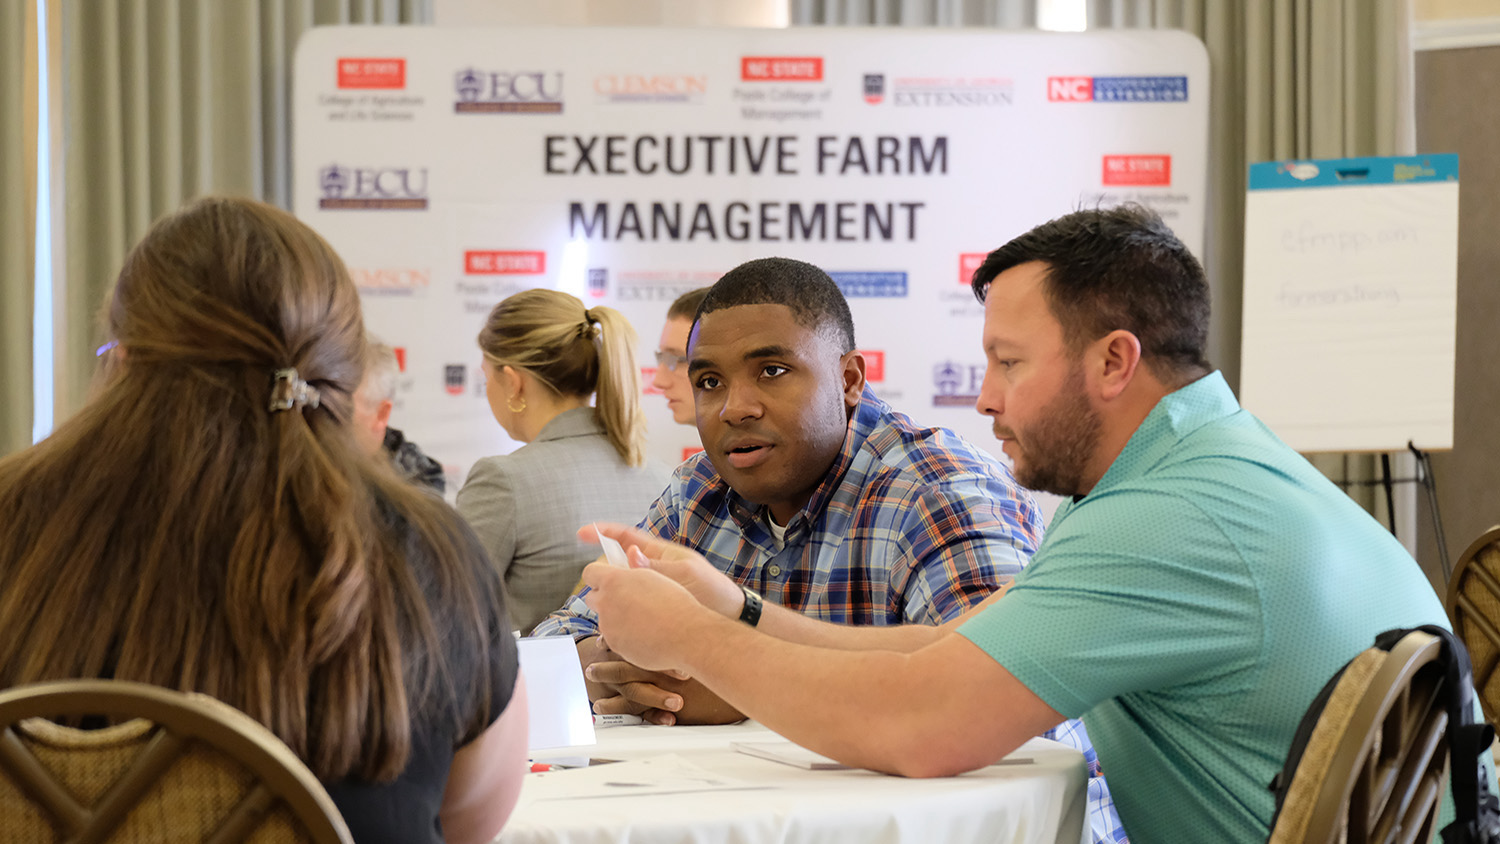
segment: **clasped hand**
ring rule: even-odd
[[[595,711],[602,714],[618,713],[637,714],[650,723],[668,726],[675,724],[719,724],[741,720],[744,716],[700,683],[673,672],[658,672],[641,668],[621,658],[611,650],[601,637],[589,637],[578,644],[580,662],[584,665],[586,683]]]
[[[602,636],[579,641],[578,652],[595,712],[638,714],[649,722],[662,725],[728,723],[744,717],[681,669],[680,650],[689,620],[707,608],[724,615],[738,614],[743,597],[739,587],[695,552],[625,526],[600,524],[598,531],[619,541],[626,549],[633,570],[627,572],[598,561],[585,569],[585,580],[592,589],[585,599],[598,614]],[[579,530],[581,540],[595,539],[593,526]]]

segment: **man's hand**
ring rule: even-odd
[[[663,687],[674,679],[665,673],[648,671],[629,664],[609,648],[602,638],[595,636],[577,641],[577,649],[589,698],[593,703],[594,711],[600,714],[636,714],[653,724],[670,725],[676,722],[676,711],[683,707],[682,696]]]
[[[680,585],[702,604],[729,618],[737,618],[743,606],[743,592],[736,583],[697,553],[683,546],[666,541],[632,527],[610,523],[601,523],[596,526],[602,534],[618,541],[626,550],[632,566],[650,568],[666,576]],[[582,541],[596,541],[594,525],[580,528],[578,535]]]
[[[685,658],[705,626],[724,622],[723,617],[704,607],[683,587],[652,568],[622,569],[601,563],[592,563],[584,569],[583,579],[589,589],[584,595],[585,602],[597,614],[600,633],[614,651],[631,664],[653,671],[677,672],[679,676],[690,676],[691,671],[685,664]]]
[[[665,725],[679,724],[684,725],[724,724],[743,720],[745,716],[696,680],[676,678],[664,673],[646,671],[624,661],[595,663],[586,675],[591,681],[610,687],[617,686],[623,690],[621,696],[598,701],[595,705],[598,712],[624,711],[638,713],[650,723]],[[626,694],[635,694],[651,699],[664,695],[668,706],[676,705],[676,710],[653,708],[637,711],[638,707]],[[653,683],[644,690],[637,690],[643,681]],[[651,678],[644,681],[635,678]]]

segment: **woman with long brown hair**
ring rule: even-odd
[[[528,632],[550,612],[561,607],[579,580],[583,567],[597,556],[599,547],[578,542],[577,529],[593,521],[639,522],[669,480],[664,469],[646,464],[645,431],[635,353],[636,333],[624,316],[609,306],[587,307],[573,295],[550,289],[531,289],[510,296],[495,306],[478,338],[491,413],[511,438],[526,445],[512,453],[476,462],[457,498],[457,508],[475,529],[505,583],[513,617],[521,631]]]
[[[206,693],[242,710],[271,729],[327,784],[357,841],[487,841],[499,830],[515,801],[524,766],[525,700],[500,585],[468,527],[440,501],[359,452],[349,430],[351,394],[360,381],[365,338],[358,295],[340,259],[318,235],[283,211],[245,199],[203,199],[157,222],[126,259],[106,314],[114,347],[94,399],[46,440],[0,463],[0,687],[49,679],[105,676]]]

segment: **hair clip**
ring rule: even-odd
[[[295,367],[275,370],[269,406],[269,411],[273,413],[298,407],[318,408],[320,404],[320,394],[318,390],[300,378]]]

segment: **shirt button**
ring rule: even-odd
[[[779,577],[782,572],[781,566],[774,564],[768,567],[768,574],[772,577]]]

